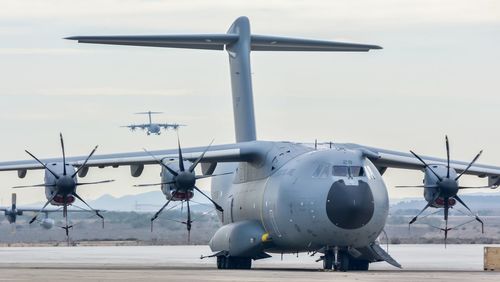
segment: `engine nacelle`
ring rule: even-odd
[[[135,177],[139,177],[142,173],[144,169],[144,165],[140,165],[142,164],[138,165],[131,165],[130,168],[131,176]]]
[[[210,241],[209,246],[213,252],[224,252],[227,256],[242,257],[247,257],[258,258],[263,251],[263,238],[266,232],[260,223],[256,221],[241,221],[222,226],[214,235]]]
[[[180,171],[179,162],[175,159],[165,159],[161,161],[174,171],[178,172]],[[165,184],[161,186],[162,194],[166,195],[167,199],[171,199],[171,196],[174,189],[175,191],[175,184]],[[160,174],[162,182],[168,182],[174,180],[174,176],[166,169],[163,166]],[[186,193],[178,192],[175,198],[172,198],[172,200],[176,201],[181,200],[185,200],[188,198],[190,199],[195,195],[191,192]],[[193,163],[189,161],[184,161],[184,166],[186,170],[190,167]]]
[[[42,227],[45,229],[50,229],[54,226],[55,222],[54,219],[48,218],[43,218],[45,219],[41,220],[40,225]]]

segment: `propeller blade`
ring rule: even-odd
[[[481,224],[482,228],[482,233],[484,233],[484,223],[477,215],[473,215],[472,211],[471,210],[465,203],[458,195],[455,195],[454,198],[455,199],[461,204],[474,216],[476,221],[477,221]]]
[[[59,191],[55,191],[51,198],[47,200],[47,201],[44,205],[35,215],[29,222],[29,224],[31,224],[36,220],[38,216],[45,208],[56,196],[58,192]]]
[[[205,197],[212,202],[216,209],[221,212],[224,212],[223,208],[219,205],[212,199],[198,188],[199,187],[194,186],[194,189],[204,196]]]
[[[190,243],[190,239],[191,223],[192,223],[191,218],[190,206],[189,202],[189,198],[188,197],[186,201],[187,207],[187,220],[186,225],[188,233],[188,244]]]
[[[168,199],[168,200],[154,215],[151,219],[151,233],[153,230],[153,222],[159,215],[168,205],[171,201],[176,195],[177,193],[177,189],[172,195],[170,199]]]
[[[65,219],[65,227],[67,242],[68,246],[70,245],[69,232],[69,228],[70,228],[68,224],[67,209],[67,197],[65,194],[63,197],[63,216]]]
[[[97,144],[85,160],[81,166],[79,166],[79,167],[75,172],[74,174],[73,172],[72,178],[76,176],[79,172],[82,168],[83,169],[89,160],[95,152],[97,149],[98,147]]]
[[[443,230],[445,234],[444,238],[444,242],[445,248],[447,247],[447,243],[448,231],[452,230],[450,229],[452,228],[448,228],[447,225],[447,220],[446,222],[446,227],[444,228],[445,229],[441,228],[442,232]]]
[[[447,134],[445,137],[446,143],[447,160],[447,178],[451,177],[450,176],[450,155],[449,142]]]
[[[42,162],[36,157],[31,153],[29,151],[25,150],[25,152],[31,156],[33,158],[39,163],[48,171],[57,179],[61,178],[59,176],[59,175],[54,172],[50,169]]]
[[[177,176],[178,174],[178,173],[169,167],[160,160],[159,160],[152,154],[144,148],[142,149],[153,158],[156,162],[169,171],[172,175]]]
[[[203,158],[206,153],[209,149],[214,141],[214,138],[202,153],[189,168],[189,172],[193,172],[196,167]]]
[[[449,198],[444,198],[444,220],[446,221],[448,220],[449,210]]]
[[[167,181],[169,182],[155,183],[147,184],[143,184],[133,185],[133,187],[144,187],[155,186],[162,185],[173,184],[176,182],[174,181]]]
[[[40,187],[54,187],[57,185],[53,184],[51,185],[45,184],[37,184],[35,185],[16,186],[11,187],[15,189],[19,188],[23,188]]]
[[[67,195],[63,195],[63,217],[65,217],[66,219],[66,226],[68,225],[67,223]]]
[[[208,178],[213,177],[225,175],[233,174],[233,172],[227,172],[229,173],[224,173],[212,175],[203,175],[197,176],[194,178],[199,179]]]
[[[462,189],[486,189],[484,188],[492,189],[496,189],[499,187],[496,185],[492,185],[494,186],[460,186],[457,188]]]
[[[178,138],[178,153],[179,163],[179,167],[181,172],[185,171],[184,162],[183,158],[182,153],[180,142],[179,136]]]
[[[96,216],[97,216],[103,220],[104,220],[104,217],[98,212],[100,211],[93,208],[82,198],[75,192],[73,192],[72,195],[74,196],[86,205],[90,210],[96,214]]]
[[[464,171],[461,172],[455,179],[456,182],[461,176],[467,172],[470,168],[478,159],[481,155],[483,151],[482,149],[474,158],[469,164]]]
[[[60,139],[62,152],[63,160],[63,175],[66,175],[67,174],[66,165],[65,149],[64,144],[62,133],[60,133]]]
[[[116,180],[105,180],[101,181],[89,182],[77,183],[76,186],[89,185],[100,184],[113,182]]]
[[[472,213],[471,209],[467,206],[463,200],[457,195],[456,194],[453,198],[455,199],[470,212]]]
[[[437,177],[439,181],[442,181],[442,179],[428,164],[421,158],[415,153],[414,152],[410,150],[410,153],[414,155],[420,162],[422,162],[426,168],[429,168],[432,173]]]
[[[444,198],[444,211],[445,229],[443,230],[445,233],[445,237],[444,239],[445,249],[447,245],[447,239],[448,231],[451,229],[448,229],[448,224],[449,206],[449,198],[445,197],[447,198]]]
[[[426,185],[428,186],[424,185],[397,185],[399,186],[395,186],[395,188],[436,188],[439,186],[435,185]]]
[[[418,217],[419,216],[428,208],[431,206],[434,201],[430,202],[428,202],[424,208],[409,222],[409,225],[413,224],[417,219]]]

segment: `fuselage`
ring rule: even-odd
[[[147,128],[148,135],[149,134],[155,134],[159,135],[161,132],[161,127],[157,124],[151,123],[153,124],[150,124]]]
[[[212,198],[224,207],[224,224],[247,220],[258,221],[272,239],[276,251],[292,252],[303,251],[313,251],[325,246],[358,247],[366,246],[375,241],[385,225],[388,213],[388,196],[386,186],[380,174],[372,162],[359,151],[342,149],[313,150],[304,146],[290,143],[277,143],[276,155],[257,168],[253,167],[249,168],[247,164],[219,164],[216,173],[234,171],[234,175],[215,177],[212,181]],[[251,178],[252,173],[255,180],[245,181]]]

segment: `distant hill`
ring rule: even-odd
[[[133,195],[128,195],[120,197],[114,197],[110,195],[104,195],[95,200],[89,202],[89,204],[96,208],[117,211],[155,211],[165,204],[167,200],[164,194],[160,191],[154,191]],[[199,193],[196,192],[192,200],[192,206],[195,207],[200,204],[207,205],[212,205],[209,200]],[[176,202],[172,202],[170,206],[176,205]]]
[[[473,211],[484,210],[500,210],[500,195],[484,194],[471,194],[467,195],[461,195],[460,197]],[[426,203],[423,197],[419,199],[415,198],[402,199],[391,205],[391,210],[412,209],[422,209]],[[456,206],[461,206],[458,202]]]
[[[109,211],[130,211],[149,212],[156,211],[161,208],[161,206],[165,204],[167,200],[164,194],[160,191],[153,191],[132,195],[128,195],[120,197],[116,197],[106,194],[94,200],[87,201],[94,209],[101,209]],[[209,200],[199,193],[195,193],[191,203],[194,211],[199,210],[198,206],[203,205],[213,206]],[[39,202],[27,205],[23,205],[23,207],[30,207],[37,208],[42,206],[46,202]],[[77,200],[75,203],[77,206],[86,208],[84,204]],[[179,204],[174,202],[169,205],[169,207]],[[208,195],[211,193],[204,192]]]
[[[89,204],[98,209],[103,209],[111,211],[142,211],[149,212],[158,210],[166,201],[165,195],[160,191],[153,191],[132,195],[128,195],[120,197],[115,197],[108,194],[102,196],[94,200],[89,201]],[[473,211],[484,210],[496,210],[500,211],[500,195],[488,194],[469,194],[460,196]],[[398,210],[422,209],[426,203],[423,198],[415,198],[404,198],[391,201],[390,209],[393,211]],[[196,207],[197,203],[205,205],[212,205],[209,201],[199,193],[195,193],[193,200],[193,207]],[[45,203],[42,202],[26,205],[32,207],[40,207]],[[83,207],[83,203],[77,203],[77,205]],[[211,195],[207,191],[206,195]]]

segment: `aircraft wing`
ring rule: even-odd
[[[145,129],[150,125],[144,124],[132,124],[130,125],[121,126],[121,127],[125,127],[130,129],[134,129],[139,128],[144,130]]]
[[[170,129],[168,128],[177,129],[182,126],[186,126],[182,124],[173,124],[165,123],[163,124],[156,124],[160,127],[164,129]]]
[[[420,170],[424,169],[424,165],[409,152],[402,152],[355,144],[348,143],[346,144],[336,144],[336,146],[344,147],[350,149],[357,149],[366,151],[368,155],[374,164],[382,172],[389,168],[394,168],[416,170]],[[474,175],[483,178],[488,176],[488,185],[493,186],[500,185],[500,166],[494,166],[474,163],[467,171],[464,175]],[[449,165],[459,173],[463,172],[467,167],[471,161],[461,161],[451,160]],[[447,159],[439,158],[429,156],[419,155],[428,165],[435,164],[447,165]]]
[[[16,209],[17,211],[26,212],[39,212],[40,210],[40,208],[23,207],[17,207]],[[62,211],[62,207],[60,208],[47,208],[42,210],[41,212],[44,213],[60,212]],[[69,209],[66,211],[71,212],[89,212],[89,210],[77,209]],[[10,209],[10,207],[0,207],[0,211],[4,211],[8,209]],[[101,212],[105,212],[105,210],[101,210],[97,209],[95,211]]]
[[[210,163],[217,162],[250,162],[255,161],[266,154],[273,142],[257,141],[251,141],[234,144],[218,145],[211,146],[205,155],[202,161]],[[111,166],[115,167],[125,165],[144,165],[157,164],[156,160],[150,155],[152,155],[157,159],[163,159],[168,158],[177,159],[178,155],[178,149],[177,149],[131,152],[99,155],[95,155],[87,162],[86,167],[104,167]],[[19,161],[0,162],[0,171],[10,171],[14,170],[23,171],[43,168],[39,163],[34,160],[23,160]],[[196,160],[207,147],[202,147],[182,148],[183,158],[190,161]],[[67,163],[77,167],[82,165],[87,156],[80,156],[76,157],[66,157]],[[62,158],[51,158],[40,160],[45,163],[61,162]]]

